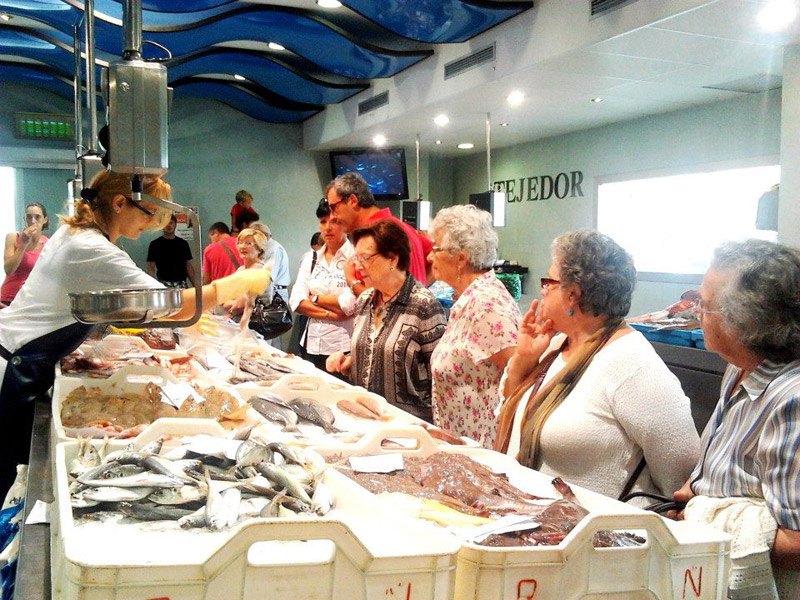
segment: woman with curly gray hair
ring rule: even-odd
[[[683,488],[674,495],[677,500],[689,502],[685,512],[687,520],[709,521],[706,516],[738,502],[746,506],[753,521],[759,524],[769,549],[779,598],[796,599],[800,590],[800,573],[788,574],[782,570],[800,571],[800,488],[797,481],[800,470],[800,301],[800,251],[780,244],[754,239],[728,243],[717,249],[700,288],[700,301],[696,310],[704,332],[706,346],[730,363],[723,377],[720,400],[702,435],[702,457]],[[732,573],[740,567],[734,559]],[[726,521],[714,519],[715,527]]]
[[[560,235],[552,244],[552,263],[546,277],[541,279],[542,301],[534,300],[521,325],[516,352],[509,363],[501,386],[504,399],[500,412],[496,449],[516,457],[522,464],[617,499],[634,490],[669,495],[680,486],[699,456],[699,439],[692,420],[689,402],[678,382],[642,335],[626,325],[624,319],[630,307],[636,274],[631,256],[610,238],[594,230],[586,229]]]
[[[454,287],[457,299],[452,307],[446,330],[431,358],[433,382],[433,417],[436,425],[460,436],[469,436],[491,449],[495,437],[496,425],[494,413],[500,402],[499,383],[503,370],[514,351],[520,314],[516,303],[493,272],[492,267],[496,259],[498,238],[492,227],[490,214],[471,205],[456,205],[440,211],[433,220],[430,232],[436,241],[427,259],[432,263],[434,277]]]

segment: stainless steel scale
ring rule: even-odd
[[[143,175],[164,175],[168,169],[168,124],[170,93],[167,83],[167,68],[161,63],[142,60],[142,19],[141,0],[123,0],[123,56],[103,72],[102,88],[107,110],[109,166],[113,171],[132,175],[132,201],[142,201],[141,184]],[[187,216],[195,234],[192,244],[196,306],[194,314],[190,319],[179,321],[162,320],[179,312],[183,306],[181,289],[119,289],[70,294],[72,315],[80,322],[94,324],[135,325],[139,327],[187,327],[197,322],[202,312],[201,257],[202,251],[199,219],[194,211],[175,203],[148,197],[146,201]],[[93,0],[85,0],[86,33],[87,107],[89,113],[90,137],[88,151],[82,152],[80,107],[80,51],[77,52],[75,86],[77,166],[73,189],[74,197],[85,180],[88,162],[96,164],[99,155],[95,145],[97,139],[94,53]],[[75,45],[79,48],[77,25],[75,31]]]

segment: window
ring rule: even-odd
[[[9,167],[0,167],[0,234],[4,238],[6,234],[17,230],[17,220],[15,206],[15,184],[14,169]]]
[[[725,241],[754,238],[777,240],[777,231],[757,229],[757,216],[761,227],[767,221],[775,221],[777,192],[771,191],[780,181],[780,166],[773,165],[603,183],[597,188],[597,226],[600,231],[609,235],[632,254],[641,279],[672,279],[680,281],[680,277],[665,274],[684,274],[695,275],[682,280],[693,281],[707,270],[715,248]]]

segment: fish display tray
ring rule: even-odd
[[[630,326],[642,333],[646,339],[657,342],[688,347],[695,347],[693,335],[694,330],[666,330],[668,331],[655,330],[654,326],[641,323],[630,323]]]
[[[328,434],[315,425],[299,424],[301,439],[292,432],[284,432],[280,425],[266,421],[256,427],[251,435],[266,440],[278,440],[312,448],[319,446],[331,448],[348,445],[366,434],[378,432],[387,427],[422,425],[424,421],[390,404],[382,397],[360,387],[352,386],[336,390],[331,387],[328,382],[318,377],[301,375],[286,375],[269,388],[257,388],[244,383],[236,387],[244,401],[260,394],[273,394],[286,401],[301,397],[310,399],[330,408],[335,416],[334,427],[351,434]],[[360,418],[343,411],[336,406],[340,400],[355,400],[361,397],[367,397],[376,402],[390,419],[385,421]]]
[[[58,444],[76,439],[69,436],[61,420],[61,410],[64,401],[73,390],[81,386],[96,387],[112,393],[143,393],[148,381],[160,385],[178,382],[165,368],[138,366],[126,366],[107,379],[100,379],[84,377],[57,377],[53,389],[51,429],[51,448]],[[263,420],[254,410],[248,409],[246,418],[240,427],[232,431],[226,430],[216,419],[196,418],[161,418],[146,426],[140,434],[132,438],[117,439],[111,438],[108,443],[113,447],[123,446],[133,442],[137,444],[144,444],[164,436],[175,435],[176,431],[188,435],[206,434],[216,437],[235,437],[243,431],[248,431]],[[198,376],[195,381],[205,387],[215,385],[230,393],[241,403],[243,400],[234,387],[219,383],[212,378],[205,378]]]
[[[716,530],[693,523],[674,522],[576,486],[571,487],[577,498],[589,513],[560,544],[553,546],[525,547],[488,547],[464,541],[459,552],[454,598],[458,600],[531,600],[613,599],[620,600],[685,600],[689,599],[720,600],[726,597],[728,580],[730,537]],[[406,456],[426,457],[435,452],[442,451],[464,454],[500,473],[505,473],[512,484],[526,492],[545,497],[558,496],[551,484],[553,478],[524,467],[508,456],[486,449],[452,446],[445,448],[437,446],[424,430],[417,428],[395,428],[368,436],[347,448],[316,448],[322,455],[369,456],[399,452]],[[593,541],[596,531],[635,531],[646,538],[645,544],[637,547],[611,548],[593,548]],[[348,478],[351,494],[375,505],[381,504],[378,497]],[[416,442],[413,448],[398,449],[384,446],[385,438],[408,438]]]
[[[238,599],[245,600],[363,600],[385,598],[412,600],[452,600],[458,545],[451,537],[432,532],[413,520],[390,515],[379,507],[365,505],[349,494],[344,476],[330,469],[322,478],[335,497],[336,505],[326,516],[291,519],[252,518],[224,531],[183,530],[171,522],[129,523],[109,523],[74,521],[69,501],[67,466],[77,453],[77,441],[58,445],[56,456],[55,498],[51,531],[53,598],[65,600],[139,600],[161,598],[176,600]]]

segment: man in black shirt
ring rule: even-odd
[[[163,230],[163,235],[150,243],[148,251],[146,272],[169,287],[186,287],[187,276],[193,287],[195,279],[194,269],[191,263],[192,257],[191,251],[188,243],[175,235],[177,220],[174,214]]]

